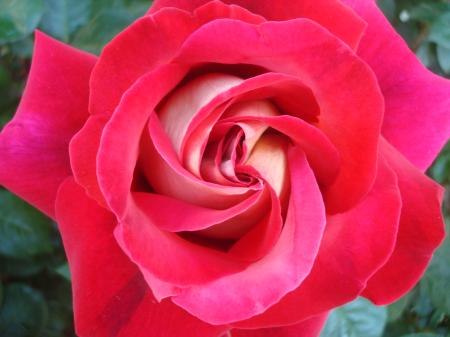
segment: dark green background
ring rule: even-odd
[[[60,238],[54,223],[19,199],[0,187],[0,337],[51,337],[74,336],[73,329],[70,287],[70,278]],[[19,101],[29,68],[33,44],[32,30],[38,28],[56,38],[72,45],[98,54],[103,46],[117,33],[147,10],[150,1],[138,0],[0,0],[0,128],[11,118]],[[435,256],[425,276],[417,287],[397,303],[387,307],[375,307],[365,300],[359,299],[333,312],[321,337],[450,337],[450,243],[447,239]],[[440,75],[450,77],[450,2],[442,0],[384,0],[379,2],[388,17],[427,67]],[[450,146],[447,146],[428,173],[447,188],[444,215],[449,219],[450,207],[448,188],[450,184]]]

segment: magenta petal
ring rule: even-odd
[[[171,298],[174,302],[201,319],[212,324],[226,324],[249,318],[263,312],[276,303],[289,292],[297,288],[310,271],[319,248],[320,243],[325,225],[325,210],[321,194],[314,176],[301,150],[297,148],[291,148],[289,155],[289,165],[292,184],[290,201],[285,224],[278,241],[267,255],[244,270],[201,285],[183,289],[181,294]]]
[[[294,325],[270,328],[253,330],[231,330],[231,337],[318,337],[320,333],[326,322],[328,314],[321,314],[321,315],[310,318],[307,319]]]
[[[441,212],[441,206],[444,189],[425,175],[408,161],[393,147],[384,141],[383,143],[382,152],[389,164],[394,170],[398,176],[398,183],[403,203],[398,236],[394,252],[388,262],[369,280],[368,285],[363,294],[375,303],[382,305],[390,303],[402,296],[416,284],[424,272],[435,250],[443,240],[445,235],[443,218]]]
[[[191,231],[195,231],[205,229],[218,224],[224,223],[224,227],[229,227],[234,225],[242,227],[244,219],[237,218],[234,222],[233,220],[241,214],[246,212],[263,201],[263,191],[257,191],[246,199],[232,207],[223,210],[207,208],[199,206],[162,195],[146,193],[134,193],[133,196],[137,206],[145,213],[148,218],[152,220],[160,229],[172,232]],[[254,220],[248,219],[247,222]],[[262,208],[262,204],[258,209]]]
[[[350,211],[328,217],[327,225],[314,266],[309,275],[299,287],[285,296],[279,303],[268,309],[265,313],[234,325],[235,327],[252,328],[266,327],[291,324],[332,309],[356,298],[364,289],[369,279],[388,261],[395,247],[401,209],[401,200],[395,173],[384,161],[380,160],[378,175],[373,189],[359,205]],[[377,238],[371,241],[366,238]]]
[[[82,187],[69,178],[62,184],[58,194],[56,208],[57,218],[71,270],[76,330],[79,336],[111,337],[177,337],[181,336],[192,337],[217,337],[224,329],[206,324],[191,316],[168,300],[161,303],[157,303],[139,271],[122,252],[114,239],[113,232],[116,222],[114,216],[102,208],[92,199],[88,198]]]
[[[105,47],[93,72],[91,80],[90,113],[95,114],[111,114],[118,104],[123,93],[141,76],[170,61],[178,52],[185,39],[196,29],[203,24],[217,18],[229,18],[242,20],[246,22],[259,23],[265,20],[241,8],[228,6],[217,1],[213,2],[201,8],[193,14],[174,8],[167,8],[138,20],[118,35]]]
[[[105,115],[91,115],[82,128],[72,139],[69,147],[71,167],[72,167],[73,175],[77,183],[84,187],[89,196],[93,198],[102,205],[106,206],[105,200],[99,186],[97,176],[97,166],[96,162],[97,154],[100,143],[102,133],[105,126],[109,119],[109,116]]]
[[[281,21],[298,18],[307,18],[315,21],[337,36],[353,48],[356,49],[359,42],[366,27],[366,23],[352,11],[350,7],[337,0],[304,0],[300,1],[284,0],[225,0],[224,2],[240,6],[254,13],[261,15],[269,20],[279,20]],[[151,14],[165,7],[174,7],[191,11],[211,0],[155,0],[148,13]]]
[[[15,117],[3,130],[0,136],[0,184],[11,190],[48,215],[54,217],[54,203],[57,190],[60,184],[66,177],[71,175],[68,151],[70,139],[82,126],[88,115],[89,76],[96,61],[95,56],[82,52],[50,38],[37,31],[32,65],[25,91]]]
[[[198,25],[189,13],[172,8],[160,12],[154,15],[141,18],[114,38],[103,50],[98,62],[93,71],[91,79],[90,114],[112,114],[125,91],[140,77],[166,63],[174,56],[185,39]],[[177,29],[172,28],[175,21],[177,25]]]
[[[385,138],[416,166],[423,170],[428,168],[450,136],[450,81],[435,75],[425,68],[390,24],[377,7],[375,1],[343,0],[368,22],[368,28],[361,42],[358,53],[374,70],[385,99],[386,108],[382,134]]]
[[[97,157],[97,174],[100,187],[108,204],[116,215],[121,219],[126,209],[138,156],[141,137],[149,118],[155,107],[167,93],[176,86],[185,74],[185,70],[182,66],[167,65],[145,75],[132,86],[123,97],[120,104],[107,124],[103,131]]]

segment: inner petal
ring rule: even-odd
[[[279,198],[286,192],[287,188],[288,173],[287,166],[287,158],[286,154],[288,141],[287,141],[286,137],[275,132],[267,131],[255,145],[245,164],[252,167],[258,171],[261,176],[272,186]]]
[[[199,77],[189,82],[171,94],[160,109],[158,113],[161,124],[164,130],[170,139],[174,147],[175,151],[179,154],[183,140],[189,125],[197,112],[217,95],[226,90],[243,82],[242,78],[226,74],[211,73]]]

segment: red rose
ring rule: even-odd
[[[156,0],[148,15],[136,21],[106,46],[99,58],[74,49],[37,32],[32,72],[16,116],[3,130],[0,137],[0,183],[55,219],[59,224],[72,273],[76,328],[81,337],[160,337],[275,336],[317,336],[330,310],[361,295],[380,305],[392,302],[413,288],[444,235],[440,206],[443,189],[423,174],[450,134],[450,83],[428,72],[408,49],[371,0],[231,0],[226,2],[201,0]]]

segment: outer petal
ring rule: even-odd
[[[386,142],[383,142],[382,152],[389,164],[395,171],[398,177],[403,204],[398,237],[394,253],[385,266],[381,269],[369,280],[368,285],[363,294],[377,304],[383,305],[394,301],[411,289],[418,281],[428,265],[434,251],[445,237],[444,225],[441,213],[441,204],[443,196],[443,188],[422,173],[402,156],[399,152]]]
[[[172,297],[173,301],[179,305],[203,320],[212,324],[224,324],[246,319],[263,312],[276,303],[287,293],[297,288],[309,273],[316,257],[325,225],[325,211],[321,194],[314,176],[302,151],[296,148],[291,148],[289,152],[289,164],[292,185],[291,190],[291,197],[284,227],[278,240],[270,252],[260,260],[252,264],[244,270],[199,286],[186,289],[179,295]]]
[[[254,13],[259,14],[269,20],[286,20],[298,18],[308,18],[315,21],[330,31],[344,41],[353,48],[356,48],[366,26],[365,22],[361,19],[347,6],[337,0],[304,0],[300,1],[284,0],[225,0],[224,2],[237,5],[245,8]],[[150,9],[149,15],[165,7],[174,7],[191,11],[200,6],[210,1],[208,0],[156,0]]]
[[[30,74],[24,94],[15,117],[4,129],[0,136],[0,183],[32,204],[50,216],[54,217],[54,202],[58,187],[63,180],[71,174],[68,152],[68,147],[71,137],[80,129],[87,117],[89,87],[88,87],[89,77],[96,58],[89,54],[74,49],[52,39],[37,31],[35,49]]]
[[[141,18],[117,36],[105,47],[93,72],[91,82],[90,113],[95,114],[100,113],[111,114],[119,102],[122,95],[139,77],[165,63],[175,56],[184,41],[192,32],[203,24],[217,18],[230,18],[258,24],[264,20],[260,17],[240,8],[231,8],[217,1],[214,1],[193,14],[174,8],[164,9],[153,15]]]
[[[232,330],[229,337],[315,337],[319,336],[322,329],[326,322],[328,314],[322,314],[293,325],[274,328],[270,328],[254,330]]]
[[[72,278],[75,316],[77,334],[81,337],[177,337],[181,336],[192,337],[216,337],[222,332],[223,328],[210,326],[189,315],[168,300],[157,304],[141,275],[137,269],[120,250],[113,236],[115,221],[114,216],[102,208],[93,200],[87,197],[82,187],[69,178],[61,186],[58,195],[56,212],[70,266]]]
[[[312,271],[299,288],[286,295],[281,301],[261,315],[252,318],[246,321],[233,324],[235,327],[254,328],[277,326],[295,323],[341,305],[354,299],[362,292],[371,276],[386,263],[394,250],[401,208],[401,200],[395,173],[388,167],[384,161],[380,160],[378,176],[373,189],[365,199],[355,208],[350,211],[329,217],[319,253],[317,257]]]
[[[358,53],[372,68],[376,74],[385,99],[386,107],[383,129],[383,134],[385,138],[410,160],[416,166],[424,170],[430,165],[450,136],[450,81],[435,75],[425,68],[419,61],[376,6],[375,1],[362,0],[343,0],[368,22],[368,29],[361,42]]]
[[[185,43],[176,61],[190,64],[195,63],[212,62],[230,64],[246,63],[259,65],[271,71],[283,72],[299,77],[305,85],[311,89],[321,110],[318,125],[335,145],[341,156],[341,170],[336,180],[324,193],[328,211],[333,213],[349,209],[362,199],[371,189],[376,173],[377,151],[384,105],[375,77],[369,67],[353,54],[350,49],[324,29],[310,20],[300,19],[283,22],[268,22],[256,26],[233,20],[222,19],[214,21],[203,26],[191,35]]]

